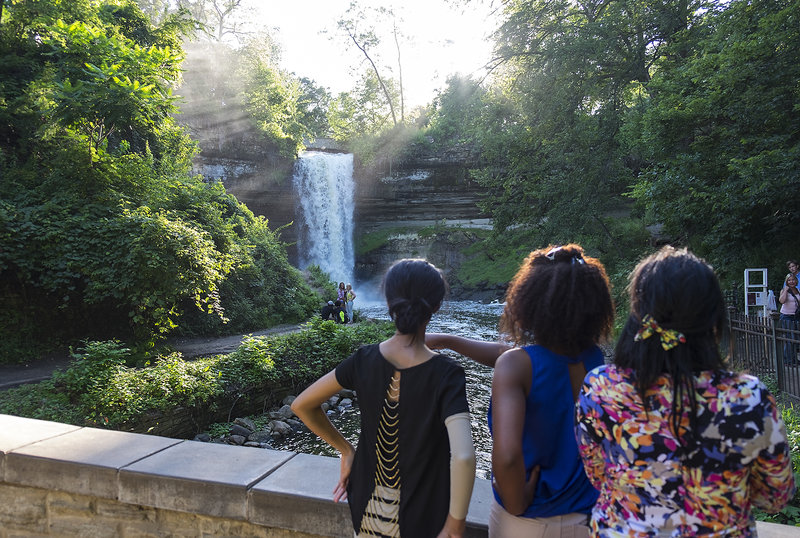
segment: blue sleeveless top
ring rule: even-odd
[[[520,517],[531,518],[556,516],[575,512],[589,514],[599,495],[588,479],[578,452],[574,428],[574,403],[567,364],[583,361],[587,372],[605,363],[603,355],[598,346],[593,346],[574,358],[559,355],[539,345],[531,345],[523,347],[530,357],[532,369],[531,389],[526,401],[525,417],[522,443],[527,480],[534,465],[540,465],[540,475],[533,502]],[[490,432],[492,428],[492,410],[490,405],[488,419]],[[494,491],[495,500],[502,505],[499,495]]]

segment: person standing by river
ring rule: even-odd
[[[586,371],[603,364],[605,358],[597,344],[609,337],[614,315],[609,283],[604,267],[597,259],[586,256],[578,244],[534,250],[525,260],[509,286],[499,329],[519,347],[444,334],[428,334],[425,343],[434,348],[448,348],[494,368],[489,421],[493,441],[492,464],[494,498],[489,523],[489,535],[493,537],[563,537],[588,536],[588,517],[599,495],[584,472],[574,435],[573,418],[575,399]]]
[[[447,284],[440,270],[425,260],[409,259],[396,262],[386,273],[383,283],[389,314],[396,326],[396,334],[381,343],[362,347],[333,370],[304,390],[292,403],[292,410],[317,435],[339,451],[341,458],[340,479],[334,490],[334,502],[348,498],[355,536],[462,537],[465,531],[465,522],[475,475],[475,458],[466,393],[466,380],[463,368],[451,358],[434,352],[425,345],[426,328],[433,314],[439,310],[447,289]],[[361,429],[356,449],[330,422],[320,405],[343,388],[355,389],[359,401]]]
[[[353,314],[353,310],[354,302],[356,295],[352,288],[352,286],[349,282],[346,286],[346,291],[345,295],[346,301],[346,310],[348,318],[351,323],[354,321]]]
[[[576,433],[587,474],[601,493],[591,517],[593,536],[652,536],[679,537],[692,536],[756,537],[752,506],[775,512],[791,501],[795,488],[785,428],[775,398],[756,377],[730,371],[719,351],[719,340],[726,326],[726,308],[717,278],[709,265],[686,250],[666,247],[639,262],[630,279],[630,314],[616,344],[613,362],[587,374],[576,410]]]

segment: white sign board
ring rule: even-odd
[[[768,273],[766,268],[749,268],[744,270],[744,293],[745,315],[751,315],[751,309],[753,314],[764,317],[770,314],[767,307],[768,301]]]

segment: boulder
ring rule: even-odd
[[[284,437],[291,434],[293,431],[291,426],[285,422],[279,420],[275,420],[270,423],[270,427],[272,431],[272,437]]]
[[[247,437],[247,441],[250,442],[263,443],[267,442],[271,440],[271,432],[269,431],[262,430],[254,432]]]
[[[245,438],[252,434],[255,427],[252,430],[235,423],[230,426],[230,433],[232,436],[235,435]]]
[[[238,445],[242,445],[246,442],[246,438],[240,435],[231,435],[228,439],[229,443],[232,444]]]
[[[255,423],[250,419],[245,417],[243,418],[235,418],[234,423],[250,430],[251,432],[257,430]]]

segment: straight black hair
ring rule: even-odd
[[[647,410],[646,391],[664,374],[670,378],[673,395],[670,423],[674,434],[684,444],[686,431],[679,428],[685,402],[690,406],[689,425],[693,432],[696,426],[697,403],[695,397],[695,374],[706,370],[723,371],[725,363],[719,351],[718,344],[726,323],[726,309],[718,280],[711,266],[687,250],[667,246],[640,261],[632,273],[628,289],[630,296],[630,314],[620,335],[615,349],[614,362],[618,367],[633,369],[637,390]],[[685,336],[685,341],[668,350],[663,349],[659,335],[636,341],[636,334],[642,327],[642,320],[645,315],[651,316],[662,329],[678,331]]]
[[[401,334],[411,334],[415,337],[440,307],[448,289],[447,283],[442,272],[432,264],[423,259],[403,259],[394,263],[385,274],[382,285],[386,298],[390,316],[394,322],[397,329]]]

